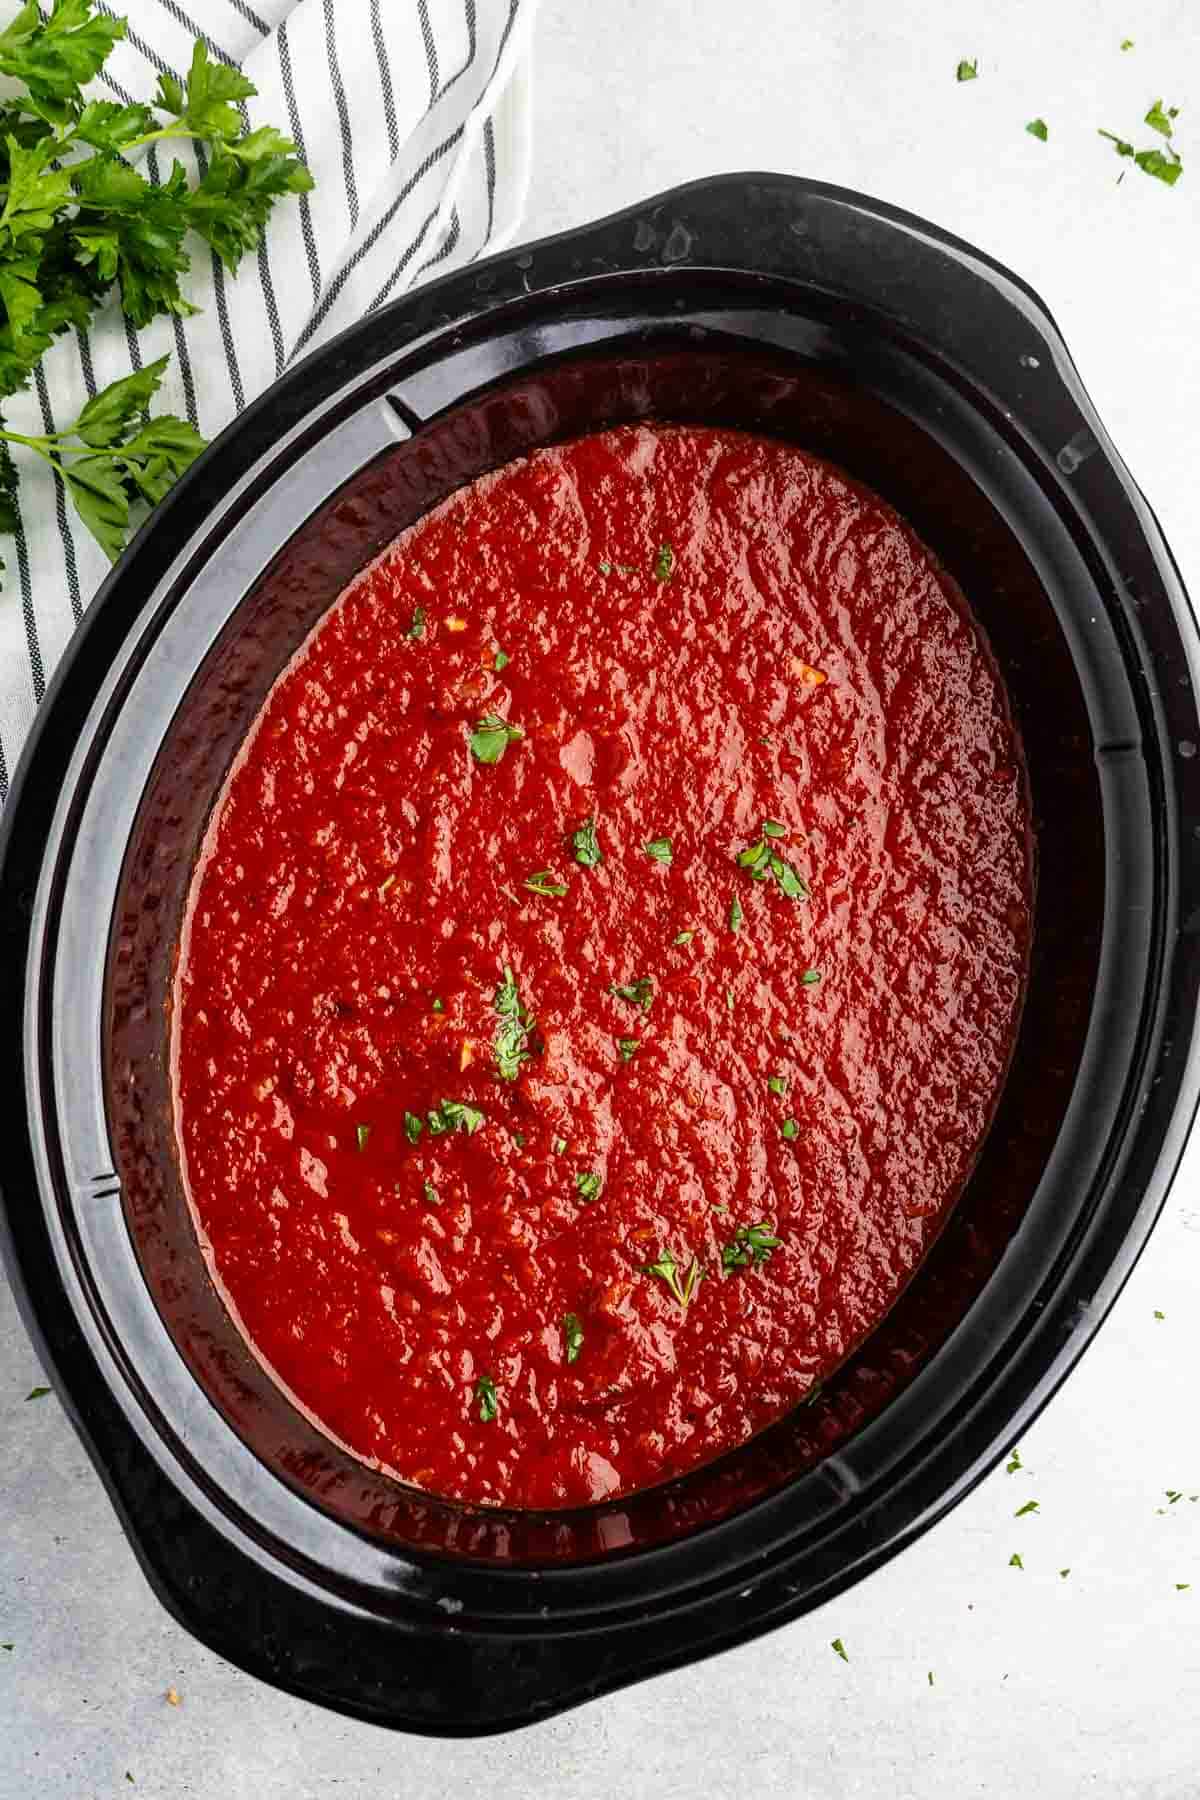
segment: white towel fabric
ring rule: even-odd
[[[172,360],[154,409],[188,417],[210,439],[294,359],[431,274],[440,274],[510,241],[520,220],[529,174],[529,39],[536,0],[125,0],[109,8],[129,21],[93,91],[98,98],[149,100],[162,70],[185,76],[195,37],[204,37],[211,59],[238,64],[260,92],[246,104],[250,126],[273,124],[292,137],[316,181],[313,193],[277,202],[264,243],[233,279],[198,239],[183,290],[202,312],[134,331],[112,300],[86,333],[68,334],[49,350],[30,390],[2,403],[7,427],[33,435],[67,424],[96,389],[169,351]],[[0,598],[0,800],[53,668],[109,566],[106,557],[74,514],[57,479],[40,459],[15,447],[22,531],[0,544],[6,566]],[[194,180],[197,166],[189,147],[173,143],[151,149],[142,168],[151,180],[165,179],[176,156]]]

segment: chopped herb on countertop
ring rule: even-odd
[[[493,1422],[497,1416],[498,1410],[497,1390],[491,1376],[481,1375],[476,1383],[474,1392],[479,1404],[479,1417],[482,1423]]]
[[[961,83],[978,78],[978,66],[977,59],[969,60],[963,59],[957,64],[956,73],[956,82]]]
[[[1027,123],[1025,127],[1026,132],[1043,142],[1048,141],[1049,131],[1046,121],[1039,117]]]
[[[599,845],[595,821],[594,817],[589,817],[571,835],[570,839],[575,861],[585,868],[596,868],[603,860],[603,855]]]
[[[1014,1447],[1011,1453],[1010,1458],[1006,1465],[1006,1472],[1009,1474],[1022,1471],[1024,1466],[1021,1460],[1018,1447]]]
[[[642,1272],[657,1277],[663,1281],[682,1310],[686,1311],[705,1275],[697,1260],[693,1258],[686,1274],[681,1280],[679,1266],[669,1250],[662,1252],[655,1262],[642,1266]]]
[[[1019,1553],[1013,1553],[1009,1560],[1009,1566],[1023,1570],[1024,1567],[1022,1559]]]
[[[478,762],[487,765],[494,765],[500,761],[510,743],[522,739],[525,735],[522,726],[510,724],[498,715],[488,714],[480,720],[469,738],[470,750]]]
[[[848,1664],[849,1658],[840,1636],[831,1641],[831,1647],[838,1657]]]
[[[1165,137],[1171,138],[1174,128],[1174,120],[1178,117],[1179,108],[1174,106],[1164,109],[1161,97],[1153,101],[1145,116],[1144,123]]]
[[[1028,1514],[1035,1513],[1040,1510],[1039,1503],[1035,1500],[1029,1500],[1020,1507],[1013,1516],[1019,1518]]]
[[[26,1402],[37,1400],[50,1394],[53,1390],[48,1386],[36,1386],[26,1395]]]

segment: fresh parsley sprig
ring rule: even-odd
[[[57,335],[88,326],[93,312],[115,284],[125,316],[139,329],[159,315],[185,316],[195,310],[179,285],[191,262],[184,242],[191,231],[203,238],[232,273],[258,242],[276,199],[311,189],[313,180],[295,154],[296,145],[271,126],[247,130],[241,104],[257,91],[239,70],[210,62],[204,42],[196,42],[186,81],[166,73],[149,103],[85,99],[83,89],[100,74],[114,45],[126,35],[126,21],[101,11],[96,0],[53,0],[47,17],[29,0],[0,34],[0,72],[20,86],[0,102],[0,399],[24,389]],[[31,451],[55,468],[85,523],[112,559],[120,553],[132,524],[131,502],[156,503],[204,445],[194,427],[174,417],[142,417],[166,366],[161,361],[95,395],[75,423],[38,438],[0,428],[0,531],[17,529],[17,478],[8,445]],[[195,141],[204,147],[206,172],[194,186],[177,160],[162,184],[152,185],[127,158],[145,147],[171,139]]]
[[[663,1250],[655,1262],[642,1266],[641,1272],[654,1276],[662,1280],[682,1310],[686,1312],[701,1283],[705,1278],[705,1273],[697,1260],[693,1259],[686,1273],[681,1275],[680,1267],[670,1250]]]

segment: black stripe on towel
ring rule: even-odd
[[[429,106],[433,106],[439,96],[439,76],[437,50],[428,10],[428,0],[418,0],[418,11],[426,57],[429,80]]]
[[[380,15],[380,0],[370,0],[371,28],[378,66],[385,121],[388,137],[390,161],[394,164],[399,154],[399,140],[390,70]]]
[[[20,589],[32,688],[35,703],[40,704],[45,692],[45,675],[33,602],[27,542],[20,514],[18,510],[13,534],[17,556]]]
[[[323,12],[327,57],[331,82],[339,123],[346,194],[352,231],[356,230],[359,213],[350,122],[345,93],[336,51],[333,0],[323,0]]]
[[[66,498],[66,484],[56,468],[53,472],[56,517],[63,550],[65,574],[73,618],[77,625],[82,618],[83,611],[73,535],[68,517]],[[53,436],[56,429],[43,363],[39,363],[35,372],[35,383],[45,434]]]
[[[281,78],[291,133],[301,159],[306,160],[305,142],[295,95],[286,18],[280,24],[277,35],[277,47]],[[311,208],[308,193],[300,193],[299,198],[300,219],[315,307],[320,298],[321,282],[320,264],[313,226]],[[397,151],[393,147],[393,160]],[[378,2],[374,0],[373,11]]]

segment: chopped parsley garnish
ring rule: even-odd
[[[577,1314],[569,1312],[564,1314],[562,1323],[564,1333],[567,1364],[575,1363],[580,1353],[584,1338],[583,1327]]]
[[[607,576],[612,572],[613,564],[608,560],[603,560],[598,563],[599,572]]]
[[[722,1248],[722,1266],[726,1272],[749,1266],[760,1267],[768,1261],[775,1250],[781,1246],[783,1240],[775,1235],[766,1220],[750,1225],[739,1225],[735,1231],[733,1240]]]
[[[553,1153],[557,1155],[565,1154],[567,1147],[567,1140],[561,1137],[554,1140],[552,1146]]]
[[[566,894],[567,888],[565,884],[558,880],[553,871],[547,869],[536,872],[527,878],[522,885],[531,892],[545,897],[560,897]]]
[[[357,1124],[356,1129],[356,1136],[357,1148],[359,1152],[365,1151],[368,1145],[371,1129],[370,1124]]]
[[[773,1095],[782,1096],[786,1090],[786,1081],[784,1077],[780,1075],[773,1075],[768,1078],[768,1089]]]
[[[1165,152],[1154,147],[1135,152],[1134,144],[1105,130],[1100,130],[1098,134],[1113,143],[1117,156],[1124,158],[1132,158],[1139,169],[1173,187],[1183,174],[1183,162],[1169,141]]]
[[[735,1009],[736,1003],[733,987],[726,988],[726,1000],[727,1010],[732,1013]]]
[[[1039,1510],[1039,1503],[1035,1500],[1030,1500],[1020,1507],[1013,1516],[1019,1518],[1028,1514],[1038,1512]]]
[[[1011,1473],[1022,1471],[1023,1467],[1018,1448],[1014,1447],[1009,1460],[1006,1465],[1006,1472]]]
[[[445,1002],[439,997],[435,997],[432,1002],[431,1009],[434,1013],[440,1014],[445,1012]]]
[[[793,1141],[799,1136],[799,1126],[797,1120],[790,1118],[783,1122],[781,1129],[782,1136],[789,1141]]]
[[[633,1004],[638,1005],[648,1012],[653,1004],[653,984],[651,978],[643,977],[626,984],[611,984],[608,992]]]
[[[819,984],[822,978],[821,971],[814,968],[808,968],[802,973],[799,984],[803,987],[813,986]]]
[[[423,1191],[426,1201],[430,1204],[440,1204],[440,1196],[432,1183],[426,1178],[423,1183]]]
[[[424,1129],[424,1122],[416,1115],[409,1111],[405,1111],[403,1117],[403,1127],[409,1142],[415,1145],[419,1140]]]
[[[642,1266],[642,1272],[655,1276],[663,1281],[682,1310],[686,1311],[705,1275],[697,1260],[693,1259],[687,1272],[681,1280],[679,1266],[670,1251],[663,1251],[655,1262]]]
[[[1071,1571],[1069,1566],[1059,1570],[1059,1574],[1060,1578],[1067,1578]]]
[[[843,1642],[839,1637],[831,1641],[831,1647],[838,1657],[848,1664],[849,1658],[844,1646]]]
[[[971,60],[964,59],[959,61],[956,70],[956,81],[960,83],[978,78],[977,59]]]
[[[490,1423],[497,1417],[498,1409],[497,1391],[494,1382],[490,1376],[482,1375],[476,1383],[474,1393],[479,1403],[479,1417],[481,1422]]]
[[[383,900],[394,884],[397,878],[395,873],[391,873],[379,887],[377,891],[379,900]]]
[[[672,841],[669,837],[660,837],[646,842],[643,847],[647,856],[669,867],[673,861]]]
[[[53,1390],[48,1386],[36,1386],[26,1395],[26,1402],[35,1401],[50,1394]]]
[[[626,1037],[617,1039],[617,1046],[622,1062],[628,1063],[632,1058],[640,1046],[640,1040]]]
[[[694,930],[684,930],[677,934],[673,941],[674,946],[685,946],[691,943],[695,935]]]
[[[739,900],[734,895],[729,910],[729,926],[731,931],[735,933],[739,931],[744,919],[744,912]]]
[[[575,861],[585,868],[596,868],[603,860],[603,855],[599,846],[595,821],[594,817],[588,817],[579,828],[572,833],[570,839]]]
[[[1026,132],[1043,142],[1048,141],[1049,132],[1046,121],[1041,118],[1036,118],[1025,125]]]
[[[589,1202],[597,1198],[602,1188],[602,1176],[596,1171],[577,1171],[574,1178],[576,1188],[582,1201]]]
[[[1156,1320],[1161,1321],[1165,1320],[1166,1316],[1164,1312],[1155,1308],[1153,1316]]]
[[[1170,1504],[1174,1504],[1183,1497],[1181,1490],[1164,1490],[1165,1494]]]
[[[1121,41],[1119,48],[1122,52],[1126,52],[1134,47],[1135,41],[1130,38],[1126,38]]]
[[[526,1138],[524,1134],[517,1132],[513,1134],[513,1143],[519,1149],[525,1148]]]
[[[497,673],[502,672],[511,659],[507,653],[502,649],[497,649],[494,655],[494,669]]]
[[[522,727],[510,724],[498,715],[490,714],[483,717],[470,735],[469,743],[472,754],[481,764],[492,765],[498,763],[503,756],[510,742],[522,739],[525,735]]]
[[[1187,1591],[1190,1587],[1189,1583],[1178,1582],[1174,1584],[1176,1591]]]
[[[1023,1561],[1019,1553],[1013,1553],[1009,1560],[1009,1566],[1023,1570],[1024,1566]]]
[[[773,849],[769,840],[785,836],[785,828],[776,821],[767,820],[762,822],[760,838],[743,849],[737,856],[737,865],[749,871],[754,880],[760,882],[773,878],[786,898],[807,901],[810,897],[810,889],[794,868]]]
[[[498,1074],[502,1080],[515,1081],[518,1077],[522,1063],[530,1059],[531,1053],[526,1045],[536,1022],[521,1004],[516,983],[511,968],[505,965],[502,983],[495,993],[494,1008],[501,1021],[492,1047]]]
[[[426,613],[424,608],[418,606],[414,611],[411,624],[406,636],[411,640],[420,640],[424,637],[426,622]]]
[[[481,1128],[486,1121],[485,1113],[465,1102],[443,1099],[436,1108],[427,1113],[428,1130],[435,1136],[457,1130],[472,1135]]]
[[[1179,107],[1164,108],[1160,97],[1152,103],[1145,116],[1144,122],[1165,137],[1169,138],[1173,135],[1174,121],[1178,116]]]
[[[656,559],[654,569],[655,578],[659,581],[665,583],[671,578],[675,565],[675,555],[671,543],[663,543],[659,548]]]

